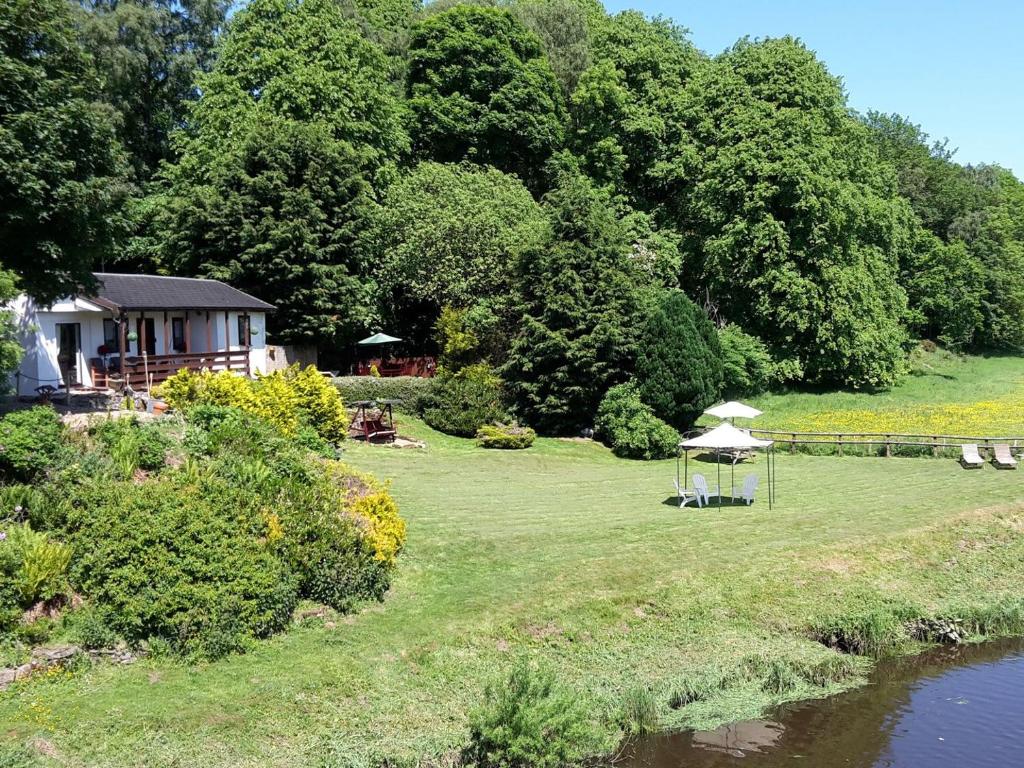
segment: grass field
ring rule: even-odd
[[[663,727],[703,724],[754,714],[775,701],[822,694],[856,682],[869,662],[840,655],[812,639],[812,627],[824,624],[873,627],[893,616],[965,615],[1020,602],[1024,583],[1024,472],[964,471],[950,460],[778,456],[778,506],[770,512],[763,497],[754,506],[680,510],[670,502],[675,463],[619,461],[597,443],[541,439],[527,452],[488,452],[407,421],[401,430],[426,439],[426,451],[351,446],[347,457],[354,464],[391,480],[409,527],[409,541],[387,601],[347,617],[308,621],[242,655],[197,668],[154,659],[123,668],[105,665],[16,686],[0,696],[0,732],[7,744],[26,748],[38,764],[70,766],[354,766],[385,758],[402,763],[455,751],[466,739],[467,712],[479,702],[484,686],[524,656],[553,669],[564,683],[577,689],[614,748],[623,699],[639,688],[653,692]],[[978,361],[982,374],[976,388],[964,381],[905,385],[906,402],[939,386],[967,397],[999,376],[1006,391],[1024,376],[1024,361]],[[702,691],[698,701],[673,709],[669,704],[679,691]],[[828,407],[847,407],[846,396],[833,395]],[[737,474],[765,471],[757,459]],[[850,395],[857,408],[868,396]]]

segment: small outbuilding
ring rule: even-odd
[[[265,318],[274,306],[217,280],[149,275],[95,273],[98,289],[93,293],[66,297],[44,307],[23,294],[11,303],[25,355],[14,377],[18,395],[34,395],[39,388],[143,388],[148,379],[157,384],[181,369],[233,370],[250,376],[267,370]]]

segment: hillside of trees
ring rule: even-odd
[[[5,293],[18,286],[46,302],[89,283],[91,269],[214,277],[277,305],[269,335],[273,342],[316,344],[325,360],[340,359],[357,339],[381,328],[423,351],[440,351],[449,379],[500,389],[515,415],[549,433],[565,433],[590,425],[606,391],[632,379],[662,419],[680,428],[717,394],[781,385],[888,387],[904,374],[909,351],[922,338],[962,351],[1024,349],[1024,185],[1003,167],[959,165],[952,150],[903,116],[851,111],[841,82],[797,39],[741,40],[717,57],[698,50],[675,23],[630,11],[611,15],[595,0],[513,0],[498,3],[400,0],[252,0],[234,9],[228,0],[10,0],[0,11],[0,227]],[[687,379],[675,393],[655,382],[677,374]]]

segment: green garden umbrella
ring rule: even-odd
[[[373,346],[399,342],[403,340],[384,333],[377,333],[369,337],[358,342],[357,343],[358,346]]]

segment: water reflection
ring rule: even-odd
[[[733,723],[713,731],[689,732],[651,737],[637,745],[627,765],[631,768],[777,768],[794,765],[854,768],[927,768],[947,765],[962,768],[999,768],[1024,764],[1024,642],[1017,640],[963,648],[943,649],[914,658],[880,664],[868,686],[829,699],[783,706],[766,719]]]

